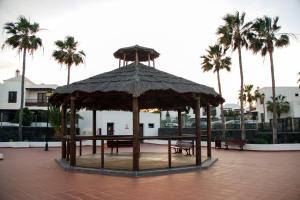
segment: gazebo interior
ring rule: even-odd
[[[90,78],[57,88],[49,100],[51,104],[61,108],[61,112],[62,152],[61,159],[73,167],[78,166],[92,168],[99,168],[136,171],[150,169],[179,167],[192,165],[201,166],[201,162],[205,159],[211,159],[211,127],[210,108],[224,102],[224,100],[213,88],[190,81],[156,69],[155,66],[155,60],[160,54],[153,49],[136,45],[131,47],[121,48],[114,53],[115,58],[119,59],[119,67],[114,70],[91,77]],[[140,136],[139,131],[139,112],[143,109],[173,110],[178,112],[178,127],[176,136]],[[96,111],[111,110],[131,111],[133,115],[132,122],[132,135],[96,135],[96,128],[97,126]],[[92,130],[93,136],[84,136],[76,135],[76,127],[75,122],[76,110],[85,109],[93,111]],[[182,133],[181,118],[181,113],[188,108],[193,108],[195,115],[195,135],[186,135]],[[200,107],[205,107],[207,112],[207,129],[206,133],[207,143],[207,152],[206,156],[201,157],[200,109]],[[144,140],[164,140],[167,145],[165,152],[151,152],[141,151],[140,144]],[[186,156],[180,153],[172,154],[171,149],[172,142],[187,140],[192,141],[193,145],[192,151],[194,155]],[[105,148],[105,144],[110,141],[117,145],[119,141],[132,141],[132,147],[122,149],[122,152],[116,153],[111,153]],[[92,150],[90,154],[82,155],[82,149],[81,145],[83,140],[92,140]],[[70,126],[70,130],[68,135],[66,112],[68,108],[71,113]],[[97,155],[96,141],[100,142],[100,151]],[[79,145],[79,154],[76,150]],[[146,61],[147,65],[141,63]]]

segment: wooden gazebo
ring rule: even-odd
[[[70,166],[76,166],[76,151],[75,118],[76,110],[84,108],[89,110],[93,110],[93,142],[93,153],[96,153],[96,139],[100,139],[103,147],[105,136],[96,136],[96,110],[117,110],[132,111],[133,115],[133,133],[130,139],[133,141],[133,171],[139,171],[140,144],[140,140],[146,138],[140,138],[139,133],[139,113],[140,109],[149,109],[156,108],[162,110],[174,110],[178,111],[178,119],[181,120],[181,112],[188,107],[193,108],[195,113],[196,129],[195,133],[196,149],[196,165],[201,165],[201,146],[200,123],[200,107],[207,107],[208,125],[207,133],[208,145],[208,156],[211,157],[210,148],[210,106],[217,106],[225,100],[213,90],[213,88],[190,81],[156,69],[154,61],[160,54],[153,49],[136,45],[134,46],[120,49],[114,53],[115,58],[119,59],[119,68],[114,70],[91,77],[90,78],[57,88],[49,101],[54,105],[62,107],[62,131],[64,135],[62,142],[62,160],[67,157],[66,139],[70,140]],[[71,111],[70,130],[70,136],[66,136],[66,110],[68,107]],[[181,132],[181,123],[178,123],[179,137],[180,140]],[[140,62],[148,62],[148,65],[143,64]]]

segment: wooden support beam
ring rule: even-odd
[[[123,66],[125,66],[126,55],[127,54],[123,53]]]
[[[121,58],[119,58],[119,69],[121,66]]]
[[[66,159],[66,153],[67,155],[66,146],[66,139],[65,141],[64,137],[66,134],[67,129],[66,124],[66,107],[63,103],[61,113],[61,132],[62,140],[61,138],[62,144],[61,155],[62,159]]]
[[[71,101],[70,105],[71,109],[71,113],[70,130],[70,166],[76,166],[76,142],[75,137],[76,133],[76,129],[75,125],[76,121],[75,116],[76,116],[75,101],[75,97],[71,97]]]
[[[92,132],[93,130],[93,135],[95,138],[96,134],[96,110],[91,111],[93,112],[93,120],[92,120],[93,122],[92,127],[93,125]],[[96,154],[96,140],[94,137],[92,147],[92,153],[95,154]]]
[[[136,49],[135,56],[135,65],[138,65],[139,61],[138,52]]]
[[[211,119],[210,115],[211,117],[211,112],[210,105],[207,105],[207,113],[206,111],[207,115],[207,157],[210,158],[211,158]]]
[[[153,62],[153,66],[155,69],[155,62],[154,57],[152,61]]]
[[[104,168],[104,141],[105,140],[101,139],[101,168]]]
[[[82,156],[82,140],[80,138],[79,143],[79,148],[80,146],[79,151],[79,155]]]
[[[195,132],[196,140],[196,165],[201,165],[201,141],[200,124],[200,97],[198,97],[196,98],[195,115],[195,120],[196,134]]]
[[[181,136],[182,134],[182,119],[181,110],[178,110],[178,135]]]
[[[69,138],[66,142],[66,161],[69,161],[70,159],[70,142]]]
[[[148,65],[150,68],[150,53],[148,51]]]
[[[168,167],[171,168],[172,167],[171,160],[172,159],[171,156],[171,139],[168,139]]]
[[[182,136],[182,121],[181,110],[178,110],[178,135],[181,136]],[[180,153],[182,153],[182,149],[180,147],[179,152]]]
[[[133,121],[133,171],[138,171],[139,169],[140,146],[139,135],[139,108],[138,97],[133,97],[132,102]]]

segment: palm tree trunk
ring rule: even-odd
[[[276,144],[277,142],[277,123],[278,125],[277,118],[277,106],[275,99],[276,95],[275,90],[275,81],[274,70],[273,57],[273,53],[270,49],[269,51],[270,60],[271,68],[272,85],[272,90],[273,106],[273,130],[272,128],[273,136],[273,144]]]
[[[24,85],[25,73],[26,57],[26,48],[23,48],[23,61],[22,72],[21,89],[21,100],[20,104],[19,119],[19,123],[18,136],[18,140],[21,141],[23,140],[22,133],[22,128],[23,116],[23,112],[24,96]]]
[[[244,92],[244,86],[243,88],[244,83],[242,62],[241,47],[239,44],[238,49],[239,62],[240,72],[241,84],[240,89],[242,95]],[[246,140],[245,128],[244,121],[244,114],[243,99],[241,99],[240,102],[241,118],[241,136],[243,140]]]
[[[69,85],[70,81],[70,71],[71,65],[69,65],[67,66],[68,70],[68,74],[67,81],[67,85]]]
[[[221,110],[221,114],[222,128],[222,139],[225,140],[225,122],[224,115],[223,102],[220,106]],[[218,85],[219,93],[222,97],[222,92],[221,87],[220,76],[219,71],[218,69],[217,73]]]

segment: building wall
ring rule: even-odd
[[[97,119],[96,118],[97,135],[98,133],[98,129],[101,128],[101,135],[107,135],[107,123],[114,123],[114,135],[132,135],[132,112],[116,111],[97,111],[96,115]],[[140,112],[140,123],[144,123],[144,136],[158,136],[158,129],[160,125],[160,118],[159,113],[152,113]],[[79,120],[79,127],[82,135],[92,135],[92,111],[80,110],[79,114],[84,118]],[[154,128],[149,128],[147,124],[152,123],[154,124]]]
[[[20,108],[21,91],[20,87],[21,87],[19,82],[17,81],[5,81],[0,87],[1,92],[0,93],[0,109],[10,109],[15,110]],[[17,102],[15,103],[8,103],[8,92],[11,91],[16,91],[17,93]]]
[[[16,76],[10,79],[6,80],[1,84],[0,85],[0,110],[17,110],[20,108],[21,98],[21,75],[17,74],[16,75]],[[40,84],[36,84],[30,81],[29,79],[25,78],[24,85],[25,90],[24,91],[24,108],[26,99],[37,99],[37,93],[40,91],[31,91],[25,89],[27,88],[42,88],[40,89],[47,88],[51,88],[55,89],[58,85]],[[17,93],[17,99],[16,103],[8,103],[8,95],[9,91],[16,91]],[[34,110],[45,110],[48,108],[45,106],[30,106],[29,109]]]
[[[287,101],[290,103],[290,110],[288,113],[284,114],[281,115],[281,118],[292,117],[300,117],[300,89],[297,87],[276,87],[275,92],[276,92],[276,96],[281,95],[285,96]],[[268,112],[267,109],[267,101],[271,101],[272,93],[272,88],[270,87],[263,87],[265,88],[260,88],[260,92],[265,94],[265,98],[264,102],[265,106],[265,112],[266,114],[265,118],[265,122],[269,122],[269,120],[273,118],[273,116],[272,112]],[[256,104],[256,109],[258,113],[258,119],[260,123],[262,121],[261,114],[262,113],[264,113],[263,108],[263,102],[258,101],[257,106]]]

